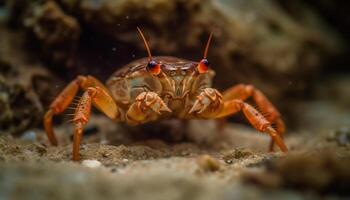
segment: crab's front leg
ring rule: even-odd
[[[284,153],[288,150],[285,144],[280,136],[274,128],[272,127],[270,122],[258,111],[250,105],[238,99],[224,101],[221,94],[215,89],[209,88],[205,88],[197,97],[197,98],[189,112],[189,114],[194,114],[199,117],[208,119],[213,118],[222,118],[236,113],[242,111],[252,126],[259,131],[269,134],[272,139],[279,147]]]
[[[131,125],[135,125],[145,123],[147,122],[156,120],[161,114],[161,112],[172,112],[165,103],[159,96],[157,93],[153,92],[142,92],[136,97],[135,101],[129,108],[126,114],[126,119],[127,123]]]
[[[50,106],[50,109],[46,113],[44,117],[44,124],[45,130],[50,141],[52,145],[57,145],[57,141],[53,131],[52,122],[53,116],[62,113],[66,109],[73,99],[80,87],[85,91],[80,100],[76,108],[73,120],[75,127],[74,133],[73,154],[73,160],[79,160],[79,151],[80,143],[84,125],[87,123],[90,115],[91,106],[92,104],[109,117],[113,119],[117,119],[120,116],[117,106],[112,98],[107,91],[103,84],[98,81],[98,80],[91,76],[79,76],[69,84],[56,98]]]

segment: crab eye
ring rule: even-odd
[[[148,71],[149,71],[154,75],[158,75],[160,72],[161,71],[160,64],[159,65],[156,61],[152,60],[147,64],[147,67],[146,67]]]
[[[208,71],[210,64],[208,60],[204,58],[204,59],[201,60],[198,65],[198,69],[199,73],[204,73]]]

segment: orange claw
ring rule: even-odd
[[[157,93],[153,92],[142,92],[136,97],[136,101],[130,106],[126,114],[126,119],[129,125],[136,125],[148,121],[152,121],[155,119],[164,112],[172,112],[165,102],[161,99]]]

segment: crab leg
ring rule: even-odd
[[[75,123],[73,150],[73,160],[79,160],[79,150],[83,129],[83,128],[87,123],[90,115],[91,107],[91,103],[92,103],[109,117],[115,120],[118,114],[117,107],[112,98],[101,88],[97,86],[98,87],[91,87],[87,88],[80,100],[80,101],[76,109],[75,115],[73,121],[74,125]]]
[[[278,145],[280,149],[284,152],[288,151],[288,150],[281,137],[276,130],[272,127],[270,122],[258,111],[255,108],[241,100],[230,100],[232,101],[227,101],[224,103],[216,117],[218,118],[227,117],[225,116],[231,115],[240,111],[244,111],[243,112],[245,116],[253,127],[259,131],[264,132],[270,135],[271,139]]]
[[[240,84],[230,88],[223,93],[223,97],[224,101],[227,101],[235,99],[239,99],[244,101],[249,98],[252,97],[255,102],[260,110],[261,110],[263,114],[270,123],[275,124],[277,133],[278,133],[282,138],[285,132],[285,125],[282,119],[280,114],[273,104],[268,100],[262,92],[251,85]],[[273,149],[273,140],[271,140],[269,148],[271,152]]]
[[[61,113],[66,109],[73,99],[77,92],[79,88],[79,83],[78,79],[76,79],[66,86],[66,88],[56,97],[52,103],[51,102],[50,108],[46,113],[43,120],[45,131],[51,144],[57,146],[57,140],[54,133],[52,126],[52,119],[54,115],[57,115]]]
[[[52,126],[52,120],[53,116],[62,113],[69,105],[76,94],[79,88],[83,89],[85,91],[77,106],[74,117],[73,122],[75,124],[75,128],[73,148],[73,160],[79,160],[79,149],[83,127],[88,121],[90,115],[91,103],[110,118],[115,119],[119,118],[119,112],[117,106],[103,85],[98,80],[91,76],[79,76],[69,84],[58,96],[53,102],[44,117],[44,124],[45,130],[50,141],[52,145],[57,145],[57,141],[54,134]]]
[[[282,139],[275,129],[271,126],[271,122],[270,122],[258,111],[250,105],[246,103],[239,99],[223,101],[221,94],[217,90],[210,88],[206,88],[198,97],[191,109],[190,108],[189,114],[194,114],[201,118],[223,118],[236,113],[242,111],[252,126],[259,131],[269,134],[271,138],[279,147],[284,153],[288,150]]]

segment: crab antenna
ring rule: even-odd
[[[204,53],[203,59],[204,58],[208,57],[207,56],[208,51],[210,44],[212,38],[213,32],[211,32],[208,39]]]
[[[142,38],[148,54],[149,58],[149,60],[152,60],[152,57],[151,52],[145,37],[140,28],[138,26],[137,29]]]

